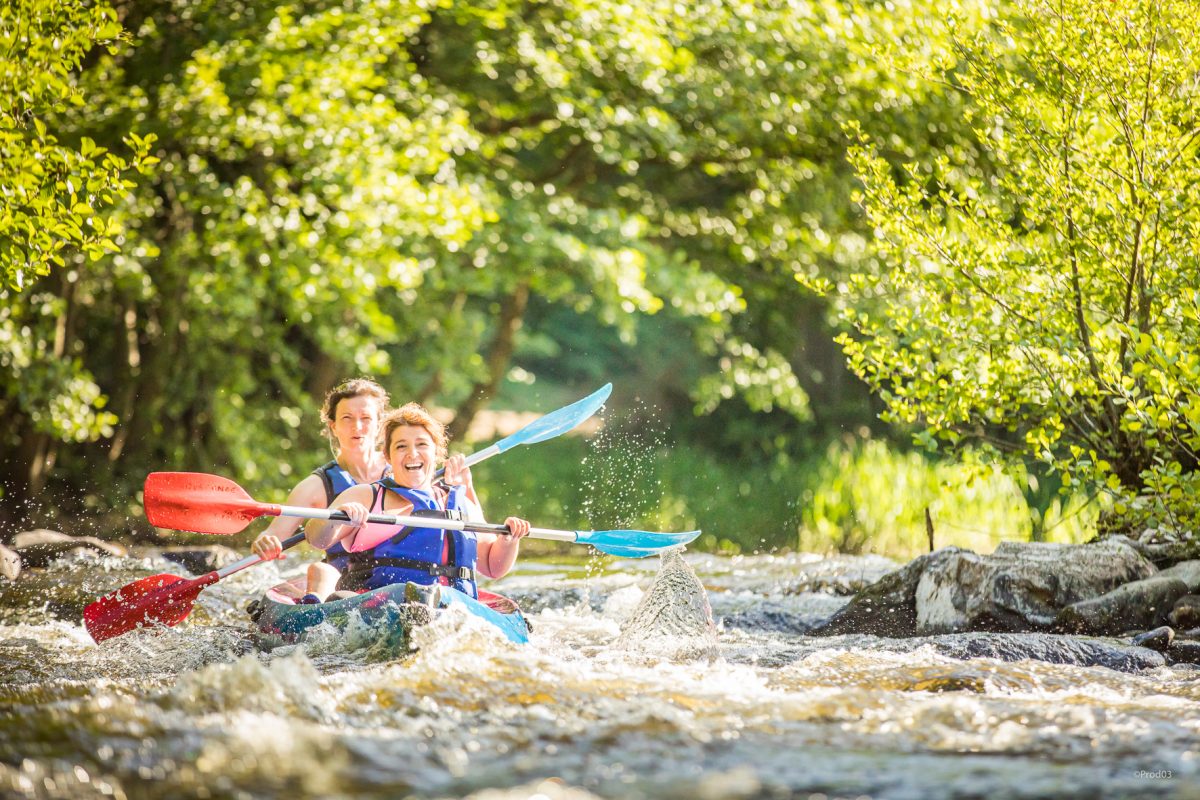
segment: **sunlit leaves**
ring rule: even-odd
[[[154,137],[124,139],[131,156],[119,156],[84,136],[77,147],[61,142],[52,121],[55,113],[87,102],[72,73],[91,49],[102,45],[115,50],[122,32],[114,11],[105,4],[61,3],[44,0],[15,0],[0,7],[0,284],[18,292],[55,267],[62,267],[73,253],[81,250],[92,262],[116,250],[120,226],[99,215],[131,187],[125,177],[154,163],[148,153]]]
[[[1070,482],[1095,485],[1113,493],[1131,524],[1190,525],[1199,507],[1191,475],[1198,456],[1194,431],[1196,365],[1186,357],[1200,345],[1198,329],[1184,320],[1198,283],[1194,241],[1200,230],[1200,186],[1195,119],[1200,48],[1194,4],[1178,2],[1089,3],[1019,0],[977,28],[956,28],[954,56],[942,61],[946,79],[967,95],[979,145],[998,166],[995,176],[982,181],[955,151],[918,160],[899,176],[881,156],[880,143],[863,136],[852,160],[865,188],[859,199],[874,225],[890,264],[877,272],[861,272],[842,286],[847,318],[858,333],[843,340],[855,369],[881,392],[895,418],[916,422],[945,439],[975,438],[1052,465]]]

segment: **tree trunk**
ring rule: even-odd
[[[516,335],[523,323],[523,316],[529,300],[529,285],[523,281],[503,300],[494,338],[488,352],[486,363],[487,370],[485,378],[474,385],[466,398],[457,409],[454,418],[448,428],[451,440],[462,440],[476,414],[493,396],[508,370],[514,350]]]

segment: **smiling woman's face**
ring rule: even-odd
[[[437,466],[437,450],[432,435],[423,426],[400,425],[392,431],[388,445],[387,456],[392,467],[393,479],[402,486],[409,488],[427,488],[431,485]]]

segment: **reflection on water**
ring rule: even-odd
[[[450,610],[416,633],[418,652],[388,658],[361,640],[355,650],[330,631],[303,645],[262,653],[252,646],[241,607],[281,576],[276,564],[245,571],[203,592],[193,619],[176,629],[138,632],[95,646],[80,626],[41,612],[0,611],[0,797],[309,797],[638,798],[875,797],[879,798],[1200,797],[1200,670],[1165,667],[1133,674],[1031,661],[954,660],[923,640],[898,649],[871,637],[812,638],[804,631],[844,602],[844,593],[890,567],[880,559],[684,556],[707,591],[716,627],[713,653],[617,646],[641,617],[658,559],[593,566],[583,573],[559,564],[529,563],[497,586],[524,603],[535,626],[531,646],[512,645],[476,618]],[[131,560],[109,565],[112,586],[167,566]],[[112,587],[88,573],[87,588],[98,595]]]

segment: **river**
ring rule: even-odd
[[[95,646],[78,622],[56,618],[50,605],[0,610],[0,796],[26,798],[465,797],[481,800],[623,798],[1044,798],[1200,798],[1200,668],[1166,667],[1134,673],[1030,661],[954,660],[916,639],[903,644],[865,636],[816,638],[803,631],[846,601],[845,592],[892,567],[884,559],[795,555],[732,557],[686,554],[708,593],[718,627],[714,649],[691,656],[621,640],[621,626],[655,580],[658,558],[569,564],[530,560],[492,587],[521,601],[534,626],[531,645],[511,645],[474,618],[446,613],[417,632],[418,652],[403,656],[381,651],[369,630],[261,653],[248,636],[244,604],[268,586],[301,570],[296,559],[247,570],[203,591],[191,618],[176,629],[137,632]],[[143,574],[181,569],[162,560],[109,558],[54,566],[97,596]]]

